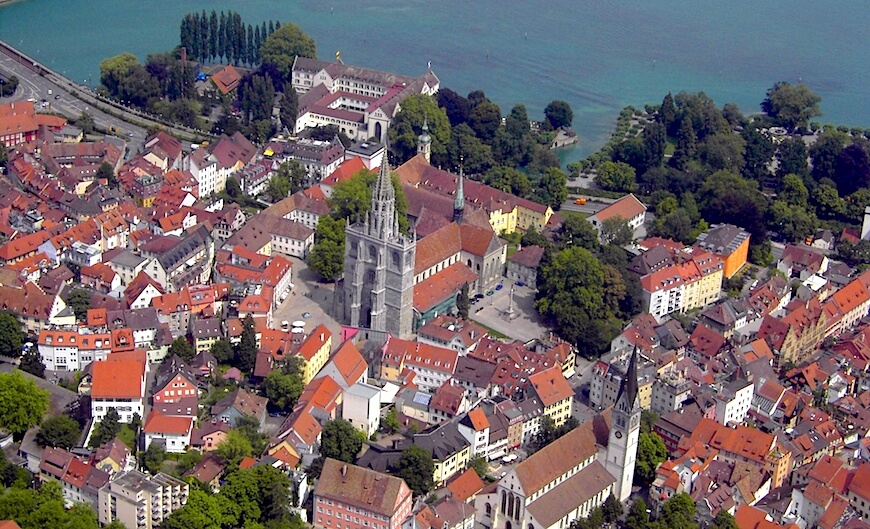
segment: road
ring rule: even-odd
[[[109,130],[109,127],[114,127],[119,131],[118,135],[130,142],[130,148],[132,152],[140,151],[144,146],[146,130],[100,110],[74,96],[62,87],[46,77],[41,76],[4,53],[0,53],[0,73],[7,76],[15,75],[19,80],[19,88],[13,96],[5,98],[0,98],[0,103],[30,99],[35,100],[36,111],[58,113],[73,121],[83,113],[87,113],[93,117],[97,128],[101,130]],[[48,103],[47,107],[42,106],[41,101]]]
[[[610,204],[599,202],[594,202],[589,199],[585,205],[579,205],[574,203],[574,198],[570,198],[562,204],[560,211],[571,211],[578,212],[590,215],[597,213],[609,205]]]
[[[212,136],[211,134],[181,126],[170,126],[162,121],[158,116],[147,115],[137,109],[123,106],[117,102],[103,99],[87,88],[49,70],[38,62],[22,62],[21,54],[7,43],[0,41],[0,74],[17,76],[21,84],[13,97],[0,99],[0,102],[28,99],[35,99],[38,105],[43,99],[49,103],[48,110],[62,114],[71,119],[79,117],[82,112],[87,112],[94,117],[98,128],[108,130],[110,126],[118,128],[118,134],[131,141],[134,146],[144,145],[146,131],[144,127],[154,126],[166,129],[172,135],[186,139],[199,139]],[[49,73],[40,74],[41,70]]]

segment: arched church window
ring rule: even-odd
[[[394,251],[392,254],[393,267],[398,268],[396,269],[400,268],[401,261],[401,257],[398,251]]]

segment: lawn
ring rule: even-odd
[[[511,339],[508,336],[480,322],[475,320],[471,320],[476,324],[486,329],[489,336],[495,339]]]
[[[585,219],[591,215],[584,212],[564,210],[559,210],[558,214],[565,218],[574,217],[578,217],[582,219]]]

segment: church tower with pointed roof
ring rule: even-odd
[[[427,163],[431,163],[431,145],[432,139],[429,133],[429,130],[427,118],[424,117],[424,122],[421,135],[417,139],[417,152],[425,157]]]
[[[353,327],[383,332],[403,338],[411,334],[413,323],[413,293],[416,244],[415,237],[402,234],[399,227],[395,192],[390,174],[388,156],[385,152],[372,193],[371,207],[365,219],[346,226],[344,277],[336,286],[336,313],[339,319]]]
[[[465,208],[464,189],[464,177],[462,164],[460,166],[460,173],[458,177],[457,191],[454,199],[453,212],[453,221],[457,223],[462,223]]]
[[[638,376],[637,372],[638,352],[636,347],[632,353],[626,373],[619,390],[616,401],[611,413],[611,425],[606,453],[605,467],[616,480],[613,490],[617,499],[624,502],[630,496],[636,460],[642,409],[640,405],[638,393]]]

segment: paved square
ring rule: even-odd
[[[512,284],[505,279],[502,290],[494,290],[493,296],[485,296],[470,307],[469,318],[495,330],[509,337],[523,342],[542,337],[548,331],[534,307],[535,295],[535,290],[527,286],[520,287]],[[511,286],[514,290],[512,304],[510,296]],[[512,307],[512,315],[507,311]]]

